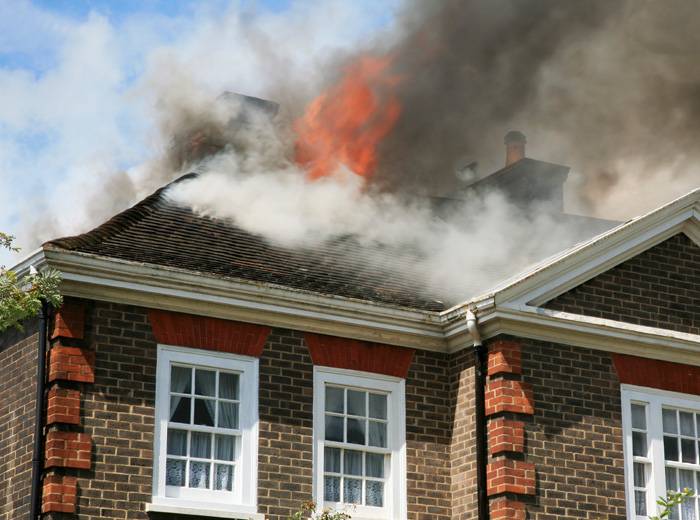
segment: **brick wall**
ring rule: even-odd
[[[552,309],[696,334],[700,334],[700,249],[685,234],[679,234],[569,291],[548,302],[544,307]]]
[[[94,383],[74,381],[61,387],[62,394],[72,407],[72,392],[80,392],[80,424],[63,423],[61,430],[77,437],[71,441],[81,443],[80,433],[88,436],[92,444],[91,468],[82,470],[77,464],[62,464],[61,472],[63,479],[47,483],[45,490],[58,496],[62,487],[76,488],[78,520],[117,519],[177,519],[174,515],[145,514],[145,506],[151,496],[155,377],[157,351],[146,310],[129,306],[96,302],[87,310],[85,343],[88,357],[94,354]],[[451,519],[452,482],[455,475],[450,462],[454,445],[463,450],[457,464],[451,464],[461,476],[458,495],[466,519],[472,503],[469,490],[473,469],[467,458],[472,453],[470,408],[473,404],[470,357],[464,354],[455,355],[459,362],[452,363],[447,355],[417,351],[406,383],[409,519]],[[302,501],[312,499],[312,363],[302,332],[276,329],[269,335],[260,358],[259,510],[270,520],[285,520]],[[457,443],[452,442],[452,403],[458,394],[461,403],[462,431]],[[51,519],[76,518],[55,512],[46,516]],[[451,371],[457,365],[461,370],[457,379]],[[467,488],[460,487],[466,478]],[[198,520],[189,516],[182,519]]]
[[[312,499],[312,426],[313,372],[310,355],[305,345],[302,333],[274,328],[268,339],[260,359],[260,392],[259,403],[260,431],[258,481],[258,496],[259,512],[266,514],[267,520],[286,520],[301,503]]]
[[[452,384],[448,356],[442,354],[417,351],[406,379],[406,431],[407,467],[408,518],[412,520],[427,519],[446,520],[451,518],[451,489],[450,454],[452,430]]]
[[[467,520],[475,518],[477,509],[476,496],[476,476],[475,409],[474,384],[475,380],[474,357],[469,348],[453,354],[450,358],[452,417],[453,421],[450,451],[450,464],[451,486],[452,520]]]
[[[530,520],[552,520],[562,518],[583,518],[601,520],[625,520],[624,474],[619,383],[609,354],[601,351],[522,339],[522,359],[523,379],[532,386],[534,401],[534,414],[530,420],[525,422],[526,450],[525,460],[534,463],[537,471],[536,489],[537,495],[527,506]]]
[[[31,466],[33,443],[35,404],[35,379],[38,335],[37,330],[38,321],[34,320],[25,324],[24,332],[18,332],[13,329],[0,333],[0,520],[11,520],[29,516],[31,477]]]

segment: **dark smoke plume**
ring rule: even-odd
[[[700,116],[700,11],[696,0],[597,0],[575,1],[547,0],[448,0],[439,2],[411,1],[406,7],[400,36],[390,48],[397,72],[404,78],[397,91],[403,106],[403,114],[391,135],[382,143],[378,183],[387,188],[405,187],[414,192],[446,192],[455,181],[454,170],[477,159],[483,175],[503,166],[502,136],[513,127],[529,135],[529,156],[573,166],[578,187],[572,195],[581,210],[610,210],[612,205],[626,217],[696,187],[700,179],[695,166],[699,161]],[[635,206],[636,189],[646,192],[646,208]],[[665,184],[666,193],[654,193],[653,184]]]

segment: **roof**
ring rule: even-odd
[[[288,248],[273,244],[262,237],[248,232],[229,222],[196,214],[189,208],[177,205],[165,195],[166,186],[100,226],[86,233],[47,242],[44,248],[56,248],[140,263],[171,267],[212,275],[268,283],[325,294],[431,311],[442,311],[446,305],[433,298],[416,281],[421,277],[411,275],[412,265],[410,253],[399,255],[386,247],[361,245],[351,237],[342,237],[308,248]],[[195,174],[189,174],[174,182],[190,178]]]
[[[485,298],[496,298],[500,304],[509,301],[537,305],[628,259],[677,233],[684,233],[700,245],[700,187],[644,215],[637,217],[575,245],[529,267],[525,270],[495,286],[471,301],[478,301]]]

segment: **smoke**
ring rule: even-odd
[[[277,100],[282,107],[279,119],[289,118],[285,111],[313,95],[324,78],[324,64],[350,52],[388,21],[379,18],[391,8],[368,1],[346,2],[335,0],[293,3],[283,11],[260,9],[238,2],[196,3],[169,16],[143,11],[114,18],[95,10],[81,18],[59,14],[22,0],[7,5],[0,3],[0,97],[5,101],[0,107],[0,229],[15,235],[25,254],[46,240],[89,230],[185,172],[197,158],[184,152],[189,138],[200,134],[220,145],[229,139],[221,122],[229,111],[215,101],[223,91],[244,92]],[[0,250],[0,263],[11,265],[17,259]]]
[[[381,146],[381,170],[377,180],[392,189],[449,191],[455,181],[452,172],[471,161],[479,161],[482,173],[497,170],[502,164],[502,136],[513,127],[528,135],[530,156],[574,167],[568,195],[569,208],[611,218],[624,219],[695,188],[698,182],[700,123],[700,71],[696,65],[700,53],[699,12],[695,0],[591,0],[584,2],[563,2],[556,0],[450,0],[432,3],[415,0],[406,5],[399,35],[388,50],[394,57],[396,71],[407,79],[399,85],[397,94],[405,110],[395,130]]]
[[[475,171],[482,176],[503,167],[503,135],[514,127],[528,135],[528,156],[574,167],[567,186],[567,210],[623,220],[697,187],[700,126],[699,13],[693,0],[590,0],[584,3],[555,0],[405,0],[395,20],[367,24],[378,16],[374,3],[327,1],[295,4],[283,13],[249,11],[236,4],[220,10],[201,10],[166,19],[137,17],[117,24],[95,12],[82,22],[37,18],[52,29],[58,55],[45,74],[34,77],[21,70],[0,70],[0,94],[16,102],[0,108],[0,128],[9,128],[16,139],[0,140],[3,185],[16,186],[21,178],[35,179],[24,208],[0,221],[0,228],[17,230],[24,245],[88,229],[192,168],[203,173],[198,178],[176,185],[169,196],[201,213],[224,219],[286,247],[310,247],[350,235],[369,249],[381,244],[392,249],[396,263],[383,267],[401,269],[427,292],[461,299],[568,245],[587,233],[580,225],[558,219],[546,205],[527,212],[512,206],[500,193],[472,196],[439,217],[423,195],[449,195]],[[312,183],[294,162],[293,123],[313,97],[336,81],[348,64],[365,55],[391,56],[391,74],[401,78],[393,91],[402,108],[397,124],[379,146],[377,171],[368,184],[342,168],[332,176]],[[239,102],[219,98],[223,91],[241,92],[277,101],[280,111],[274,120],[256,116],[244,124],[231,124],[242,112]],[[21,139],[36,126],[50,130],[38,136],[41,152],[31,162]],[[0,194],[0,203],[6,206],[21,194],[15,188]],[[61,178],[38,177],[35,172],[61,171]]]

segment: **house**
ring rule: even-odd
[[[44,519],[184,519],[227,518],[285,520],[303,501],[314,500],[324,507],[350,503],[352,519],[430,520],[475,519],[510,520],[567,518],[638,519],[653,513],[655,498],[670,489],[699,486],[700,466],[700,189],[652,212],[597,235],[476,296],[450,306],[418,294],[405,278],[369,266],[329,244],[324,250],[285,250],[227,224],[170,204],[161,190],[87,234],[47,242],[17,269],[56,267],[63,274],[65,302],[48,321],[44,443],[40,443],[41,480],[32,496],[32,453],[34,443],[37,352],[43,342],[39,320],[0,336],[0,520],[28,518],[33,496],[39,497]],[[685,504],[684,518],[697,518],[697,502]]]

